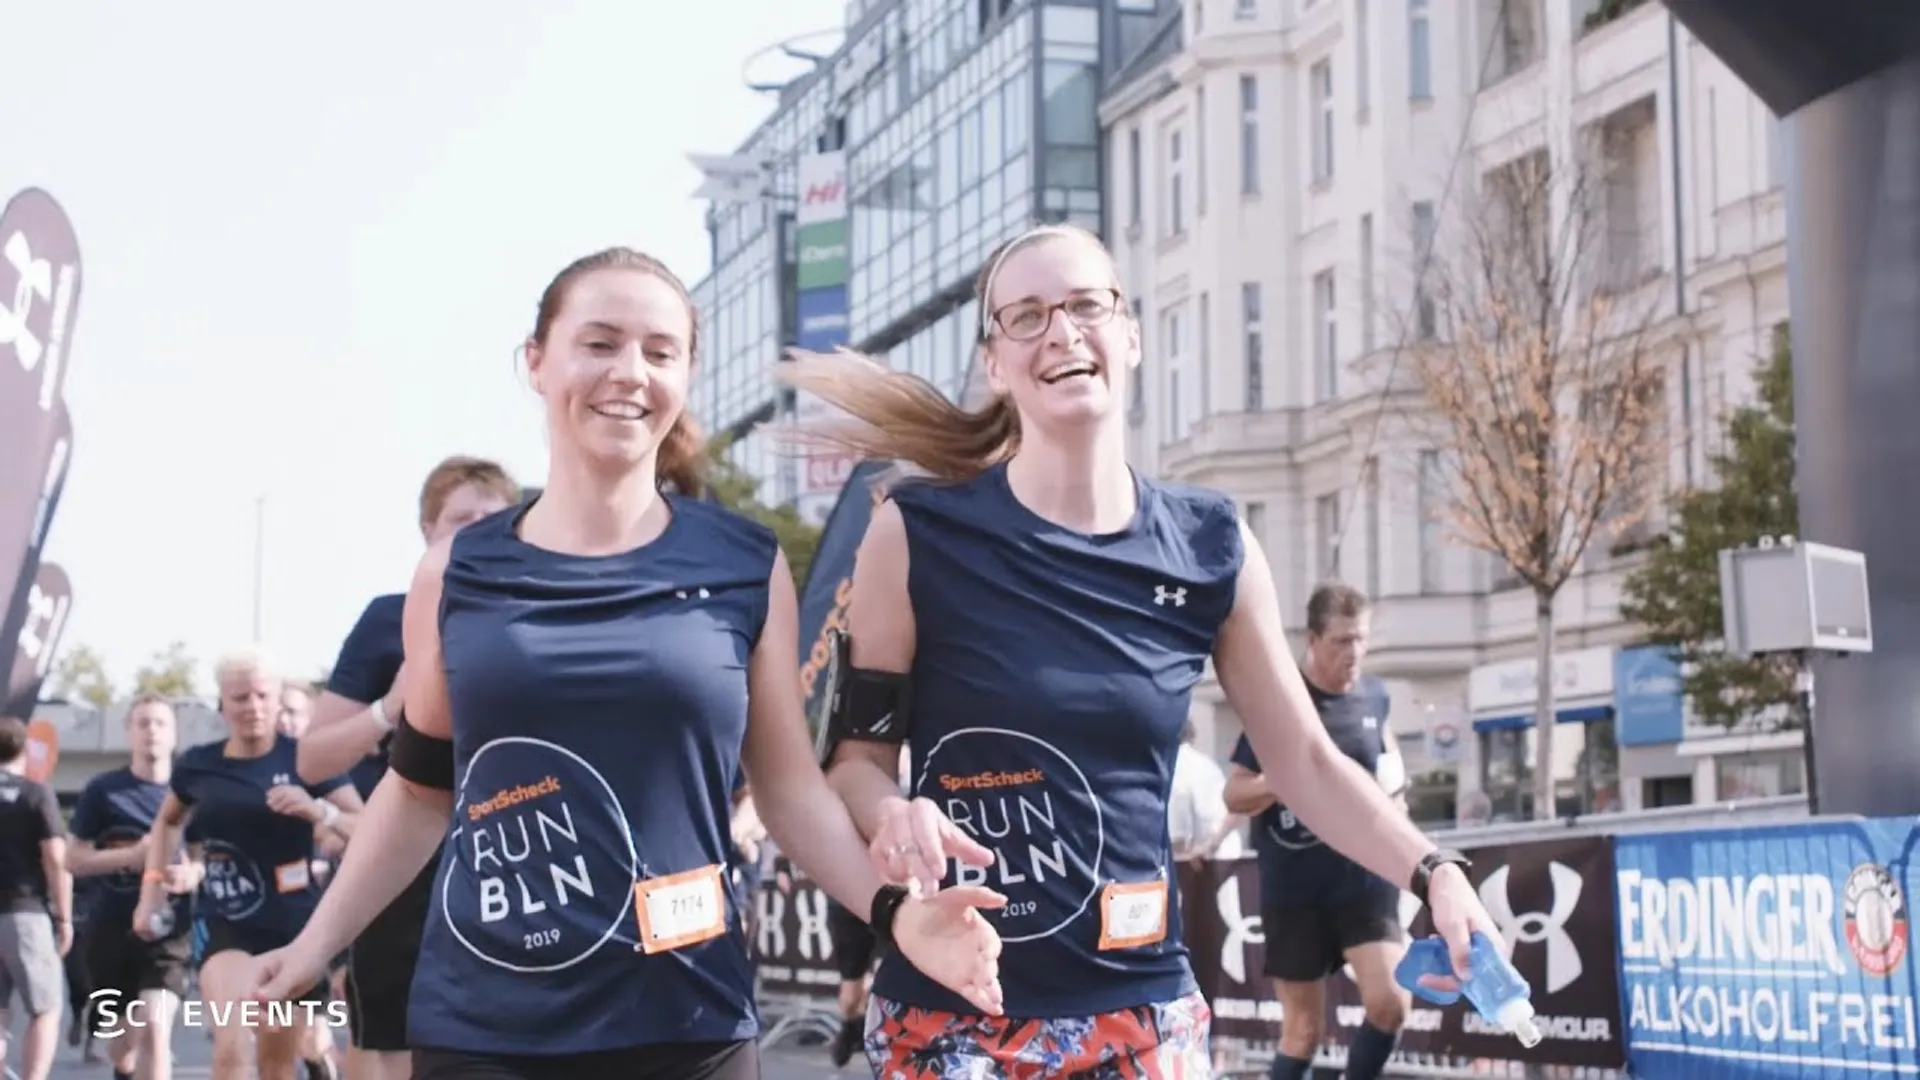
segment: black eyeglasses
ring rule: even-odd
[[[1032,340],[1044,335],[1050,326],[1054,312],[1059,310],[1080,329],[1092,329],[1108,323],[1122,306],[1122,295],[1117,289],[1078,290],[1062,301],[1051,303],[1038,300],[1021,300],[1003,306],[991,314],[991,319],[1009,339],[1020,341]]]

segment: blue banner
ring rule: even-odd
[[[845,284],[801,291],[796,295],[796,326],[795,343],[799,348],[814,352],[828,352],[848,342],[849,326],[849,311],[848,290]]]
[[[1614,656],[1616,735],[1618,744],[1624,746],[1676,743],[1684,736],[1684,706],[1680,668],[1671,651],[1660,645],[1619,649]]]
[[[1920,1029],[1906,896],[1915,882],[1909,856],[1916,843],[1916,818],[1822,822],[1721,831],[1618,836],[1616,843],[1618,946],[1629,1066],[1638,1078],[1828,1080],[1832,1078],[1920,1074]]]

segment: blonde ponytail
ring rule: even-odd
[[[969,479],[1011,456],[1019,443],[1018,413],[1004,397],[995,397],[978,411],[967,411],[954,404],[923,378],[889,369],[866,356],[842,350],[829,355],[797,351],[776,369],[776,378],[797,390],[818,397],[846,414],[833,420],[791,429],[787,437],[795,444],[834,447],[865,458],[910,463],[935,478],[953,481]]]

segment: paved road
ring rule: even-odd
[[[765,1058],[764,1080],[866,1080],[872,1073],[856,1059],[851,1068],[835,1071],[826,1058],[824,1048],[798,1048],[788,1046],[772,1052]],[[210,1076],[209,1063],[210,1044],[202,1031],[183,1031],[176,1035],[176,1061],[175,1077],[179,1080],[205,1080]],[[104,1060],[93,1063],[86,1063],[79,1052],[63,1044],[51,1080],[107,1080],[113,1075]],[[11,1046],[17,1046],[17,1033],[20,1025],[15,1022],[16,1037]]]

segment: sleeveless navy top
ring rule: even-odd
[[[1398,905],[1400,889],[1327,845],[1284,806],[1276,803],[1255,816],[1251,832],[1260,871],[1262,905],[1271,908],[1372,905],[1371,910]],[[1363,675],[1349,692],[1329,693],[1308,682],[1308,691],[1330,736],[1343,753],[1373,775],[1384,749],[1391,697],[1383,681]],[[1230,760],[1257,774],[1264,770],[1248,739],[1242,734]]]
[[[453,820],[441,854],[410,1002],[409,1040],[416,1047],[503,1054],[574,1054],[662,1043],[742,1040],[757,1033],[753,968],[741,921],[745,897],[726,896],[725,933],[672,951],[640,952],[635,883],[728,864],[732,792],[747,724],[747,665],[764,623],[776,546],[771,531],[708,502],[670,496],[671,521],[658,539],[630,553],[597,557],[564,555],[532,547],[515,533],[530,502],[471,524],[455,535],[444,577],[440,625],[457,779]]]
[[[907,483],[892,493],[905,521],[909,553],[909,593],[918,631],[912,675],[913,729],[910,740],[913,789],[997,855],[993,867],[950,869],[948,883],[983,883],[1010,898],[994,918],[1004,944],[1001,978],[1006,1015],[1024,1018],[1079,1017],[1172,1000],[1196,989],[1183,942],[1167,820],[1172,772],[1191,698],[1232,604],[1243,551],[1235,510],[1228,498],[1197,489],[1135,479],[1139,510],[1126,530],[1091,537],[1042,520],[1016,500],[1001,465],[964,484]],[[977,1011],[893,953],[880,966],[873,992],[909,1005],[961,1013]],[[1164,936],[1129,946],[1142,935],[1115,935],[1101,948],[1108,896],[1139,889],[1163,891]]]

